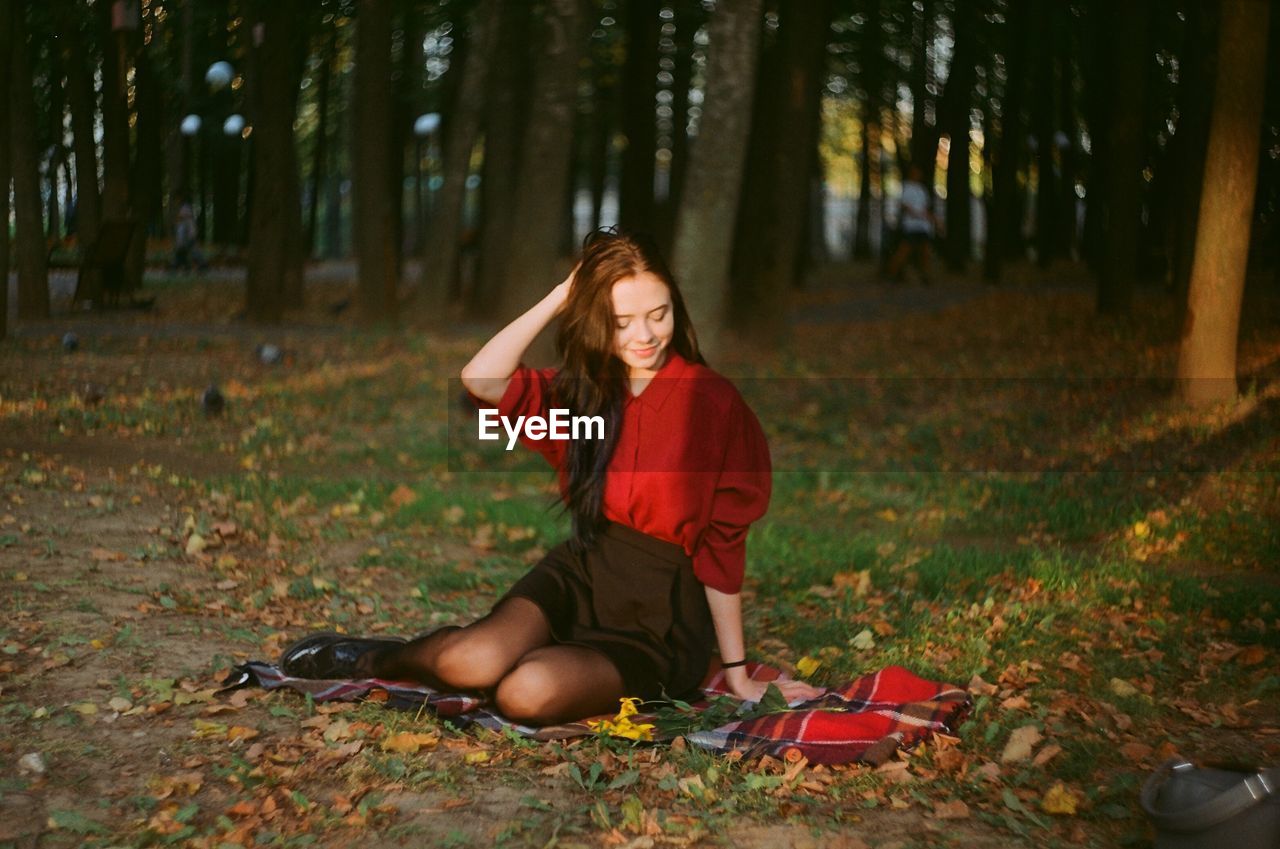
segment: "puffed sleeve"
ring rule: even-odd
[[[503,395],[496,406],[498,415],[513,423],[521,417],[539,416],[545,419],[549,414],[551,395],[551,385],[556,373],[556,369],[536,369],[520,366],[513,374]],[[521,443],[544,456],[554,466],[559,467],[566,444],[563,440],[542,439],[534,440],[525,438],[522,428]],[[472,401],[481,409],[493,409],[493,406],[471,394]],[[503,442],[507,439],[505,430],[500,430]]]
[[[749,526],[766,513],[771,493],[771,466],[767,442],[757,418],[740,398],[735,398],[735,403],[722,420],[722,430],[725,446],[724,458],[711,499],[709,519],[699,544],[693,554],[693,566],[696,577],[705,585],[729,594],[740,592],[744,580],[746,543]]]

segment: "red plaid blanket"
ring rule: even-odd
[[[749,755],[782,756],[788,749],[797,748],[810,762],[832,764],[859,761],[875,764],[886,762],[900,748],[910,748],[933,732],[952,733],[971,703],[967,692],[962,688],[923,679],[899,666],[890,666],[876,673],[863,676],[843,686],[832,688],[818,699],[792,704],[788,710],[752,719],[732,722],[710,730],[693,732],[686,737],[690,743],[717,752],[741,751]],[[540,727],[521,726],[497,714],[485,700],[472,695],[437,692],[419,684],[372,679],[339,681],[290,678],[270,663],[250,662],[236,667],[224,684],[224,692],[253,684],[274,690],[283,687],[310,694],[316,701],[353,700],[384,690],[389,706],[413,709],[426,708],[460,726],[475,724],[495,730],[508,727],[526,736],[544,741],[594,734],[587,722],[609,717],[597,717],[563,725]],[[707,698],[726,695],[723,672],[714,667],[702,685]],[[784,677],[778,669],[755,663],[748,665],[748,672],[754,680],[771,681]],[[631,718],[635,722],[651,720],[653,716],[642,713]],[[701,701],[692,706],[694,710],[705,709],[709,702]]]

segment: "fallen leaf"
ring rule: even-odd
[[[1135,696],[1140,692],[1134,685],[1120,678],[1112,678],[1110,681],[1110,689],[1113,694],[1119,697],[1124,698]]]
[[[1045,764],[1062,752],[1062,747],[1056,744],[1048,744],[1038,752],[1033,760],[1033,766],[1039,767]]]
[[[962,800],[952,800],[935,805],[934,810],[934,816],[939,819],[962,819],[967,818],[971,815],[968,807]]]
[[[406,732],[401,732],[384,738],[380,745],[381,750],[401,754],[413,754],[424,748],[434,747],[439,741],[438,735],[426,733]]]
[[[1063,783],[1058,782],[1047,791],[1041,801],[1041,807],[1045,812],[1053,815],[1068,816],[1076,815],[1079,802],[1079,796],[1077,792],[1068,788]]]
[[[1267,652],[1263,646],[1257,645],[1245,647],[1235,659],[1241,666],[1255,666],[1266,660]]]
[[[850,641],[850,645],[854,648],[861,651],[869,651],[875,647],[875,639],[870,629],[863,629]]]
[[[803,677],[810,677],[821,665],[821,661],[808,656],[799,659],[796,663],[796,671]]]
[[[1026,725],[1012,731],[1000,759],[1002,763],[1021,761],[1030,758],[1033,747],[1043,738],[1040,730],[1034,725]]]

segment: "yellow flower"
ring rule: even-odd
[[[799,659],[796,663],[796,670],[801,676],[806,678],[811,676],[821,665],[821,661],[808,656]]]
[[[619,712],[613,720],[598,720],[588,721],[588,725],[594,732],[639,741],[648,741],[653,739],[653,733],[654,725],[647,723],[635,723],[631,721],[630,717],[637,715],[639,699],[634,697],[625,697],[620,700],[621,706]]]

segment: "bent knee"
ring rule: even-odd
[[[547,724],[557,721],[556,680],[549,667],[536,661],[526,661],[518,666],[498,682],[495,699],[499,712],[511,720],[536,725]]]
[[[462,630],[450,635],[450,639],[440,648],[435,664],[437,677],[443,682],[451,686],[463,689],[485,689],[495,686],[508,670],[512,661],[509,652],[489,639],[475,637]]]

